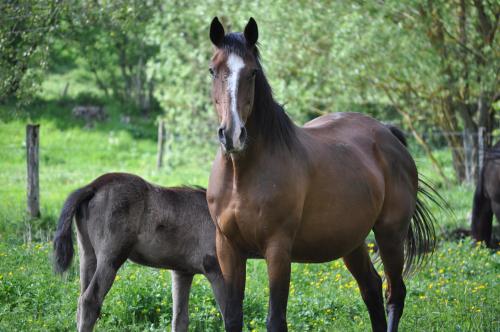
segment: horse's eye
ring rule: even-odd
[[[210,67],[209,70],[210,75],[213,77],[215,77],[215,73],[214,69]]]
[[[256,69],[253,69],[250,73],[250,77],[249,75],[248,80],[252,80],[256,77],[257,73],[260,70]]]

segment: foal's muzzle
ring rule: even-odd
[[[226,152],[230,153],[242,151],[244,147],[247,137],[247,133],[245,127],[241,127],[237,129],[231,128],[227,129],[224,125],[218,128],[218,138],[223,147]]]

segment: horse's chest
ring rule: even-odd
[[[229,239],[243,250],[252,253],[261,254],[267,240],[283,222],[288,220],[292,209],[288,208],[280,208],[284,201],[276,200],[271,197],[263,199],[255,195],[239,195],[234,193],[226,200],[222,200],[225,204],[218,205],[216,210],[218,211],[214,219],[219,230]]]
[[[250,202],[234,197],[226,201],[228,202],[224,206],[220,206],[216,221],[219,228],[227,237],[244,236],[250,233],[254,233],[259,224],[258,221],[262,217],[263,213],[262,209],[261,209]]]

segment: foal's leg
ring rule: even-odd
[[[83,296],[91,281],[95,273],[96,269],[96,265],[97,261],[96,260],[95,255],[80,254],[80,284],[81,288],[78,307],[77,310],[77,326],[79,326],[82,319],[81,305]],[[80,252],[82,251],[80,248]]]
[[[87,225],[82,225],[82,218],[78,215],[77,220],[78,247],[80,266],[80,293],[79,304],[81,299],[81,298],[89,285],[94,274],[96,269],[97,261],[96,256],[88,235],[87,229]],[[77,326],[79,326],[81,318],[80,305],[78,305],[77,314]]]
[[[243,321],[243,303],[245,286],[246,270],[246,258],[240,253],[238,249],[233,246],[224,235],[217,231],[216,234],[216,242],[217,254],[225,285],[225,292],[226,296],[225,303],[222,307],[225,326],[226,331],[231,332],[237,332],[242,331]]]
[[[81,295],[85,292],[94,274],[96,269],[97,261],[94,250],[88,238],[82,238],[79,232],[78,237],[78,242],[80,265],[80,281]]]
[[[192,282],[194,275],[173,270],[171,271],[172,281],[172,288],[173,310],[172,327],[172,331],[188,331],[189,319],[189,296]]]
[[[226,309],[225,307],[226,303],[225,287],[224,280],[220,271],[216,272],[218,273],[213,272],[211,273],[207,273],[206,276],[210,283],[214,294],[214,296],[220,311],[223,316]]]
[[[400,231],[393,231],[389,229],[375,229],[375,234],[381,257],[384,267],[385,274],[387,281],[387,288],[386,295],[387,303],[388,325],[387,331],[392,332],[398,331],[398,324],[403,312],[406,290],[402,275],[404,263],[404,241],[407,234]]]
[[[86,290],[82,295],[79,302],[80,319],[78,327],[78,332],[87,331],[92,331],[101,309],[104,298],[114,282],[117,270],[123,263],[123,261],[119,264],[105,258],[99,257],[95,274]]]
[[[365,245],[364,244],[343,258],[345,263],[345,264],[357,282],[363,299],[368,309],[371,321],[373,331],[387,331],[387,325],[384,308],[384,301],[382,295],[382,281],[374,267],[369,256]]]
[[[270,295],[267,322],[267,331],[287,331],[286,313],[289,290],[291,267],[291,246],[285,238],[283,241],[278,240],[270,241],[266,249],[265,256],[268,270],[268,274]]]

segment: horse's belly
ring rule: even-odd
[[[345,256],[361,245],[375,224],[381,210],[384,196],[375,179],[365,175],[346,174],[344,179],[333,181],[326,179],[318,179],[314,191],[310,191],[304,206],[301,222],[295,237],[292,256],[295,261],[321,262],[328,261]]]
[[[177,240],[171,237],[166,237],[162,234],[150,234],[146,238],[140,239],[133,247],[129,254],[129,259],[135,263],[156,268],[171,269],[191,273],[202,273],[202,267],[197,262],[196,251],[191,249],[191,243],[184,245],[179,245]],[[215,255],[215,250],[212,252],[202,253]]]
[[[191,273],[200,273],[199,269],[197,269],[194,265],[189,263],[184,257],[180,256],[176,256],[175,254],[163,252],[160,250],[148,248],[137,248],[130,253],[129,258],[132,262],[143,265],[155,268],[169,269],[181,271]]]
[[[344,256],[348,254],[358,247],[363,244],[373,226],[373,222],[368,222],[365,220],[351,219],[349,223],[344,220],[338,220],[334,218],[330,218],[325,220],[306,221],[298,231],[296,235],[292,251],[292,260],[298,262],[308,262],[315,263],[331,261]]]

